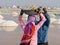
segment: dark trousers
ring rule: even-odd
[[[44,43],[38,43],[38,45],[48,45],[48,42]]]

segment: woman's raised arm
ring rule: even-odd
[[[40,17],[41,21],[36,25],[35,26],[36,30],[37,30],[43,25],[46,20],[45,16],[43,15],[45,14],[40,13],[39,15],[41,18]]]
[[[24,31],[25,25],[25,24],[22,19],[23,12],[22,10],[19,16],[19,21],[22,28]]]

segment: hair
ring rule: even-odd
[[[28,35],[31,34],[31,33],[32,29],[31,31],[32,27],[33,26],[34,26],[30,21],[25,27],[25,28],[24,32]]]

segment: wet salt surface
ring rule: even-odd
[[[59,37],[60,33],[60,26],[57,26],[49,28],[48,34],[49,44],[50,45],[60,45],[60,35]]]
[[[9,31],[11,32],[2,30],[0,32],[0,45],[19,45],[21,39],[23,34],[23,32],[20,26],[18,26],[18,28],[14,31]],[[57,25],[57,27],[55,26],[56,27],[51,26],[53,27],[50,26],[48,33],[48,37],[49,45],[60,45],[60,35],[59,37],[60,33],[60,29]]]

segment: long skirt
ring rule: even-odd
[[[28,42],[20,43],[20,45],[30,45],[30,43],[31,41]]]

